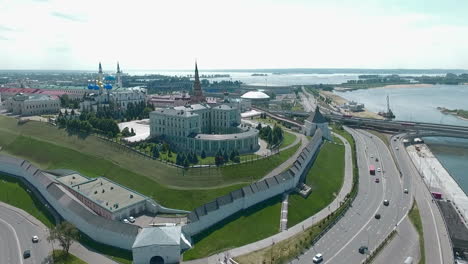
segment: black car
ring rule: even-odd
[[[376,214],[375,217],[375,219],[380,219],[381,217],[381,215],[380,214]]]
[[[31,254],[30,250],[25,250],[23,254],[24,259],[26,259],[30,257],[31,255]]]
[[[364,246],[361,246],[358,251],[360,252],[358,253],[365,254],[368,252],[368,247]]]

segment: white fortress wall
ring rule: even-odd
[[[44,198],[60,215],[64,219],[75,225],[81,231],[94,240],[98,242],[129,250],[131,250],[134,241],[138,233],[139,227],[105,219],[91,212],[83,205],[71,197],[71,194],[67,193],[53,178],[47,176],[36,167],[27,161],[7,156],[0,155],[0,173],[2,173],[25,180],[38,190]]]
[[[322,132],[319,128],[315,133],[312,139],[304,150],[302,151],[297,160],[290,169],[276,176],[261,180],[239,189],[197,208],[190,213],[188,217],[189,223],[182,228],[184,233],[189,236],[195,235],[218,223],[228,217],[236,213],[273,197],[294,189],[300,181],[303,174],[309,169],[311,162],[315,157],[323,141]]]

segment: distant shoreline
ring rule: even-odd
[[[452,115],[459,119],[463,120],[468,121],[468,115],[468,114],[466,114],[467,116],[464,116],[463,113],[467,113],[468,113],[468,112],[467,110],[456,109],[452,110],[448,109],[444,107],[437,107],[437,111],[438,109],[441,113],[446,114]],[[462,113],[460,113],[461,111]]]
[[[433,84],[419,83],[413,83],[411,84],[397,84],[387,85],[375,87],[369,87],[356,89],[356,88],[336,87],[334,87],[334,90],[342,92],[349,91],[359,90],[364,89],[380,89],[389,88],[393,89],[402,88],[423,88],[435,86]]]

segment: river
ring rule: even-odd
[[[390,106],[395,115],[397,120],[418,121],[447,124],[468,126],[468,121],[460,119],[454,116],[442,114],[436,108],[439,106],[451,109],[461,108],[462,109],[468,109],[468,85],[462,85],[454,86],[446,85],[435,85],[430,87],[392,88],[382,88],[350,91],[346,92],[334,92],[348,100],[353,100],[364,104],[368,110],[376,112],[386,109],[386,96],[388,95],[390,99]],[[468,193],[468,139],[462,139],[439,137],[429,137],[424,140],[433,153],[467,195]]]

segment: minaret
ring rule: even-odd
[[[97,84],[100,88],[100,93],[102,93],[103,89],[103,74],[101,62],[99,62],[98,80],[98,83]]]
[[[117,74],[116,72],[117,80],[117,86],[119,89],[122,88],[121,70],[120,69],[119,62],[117,62]]]
[[[204,97],[199,78],[197,63],[196,61],[195,63],[195,78],[193,86],[193,92],[192,96],[190,100],[191,103],[200,103],[205,102],[205,97]]]

